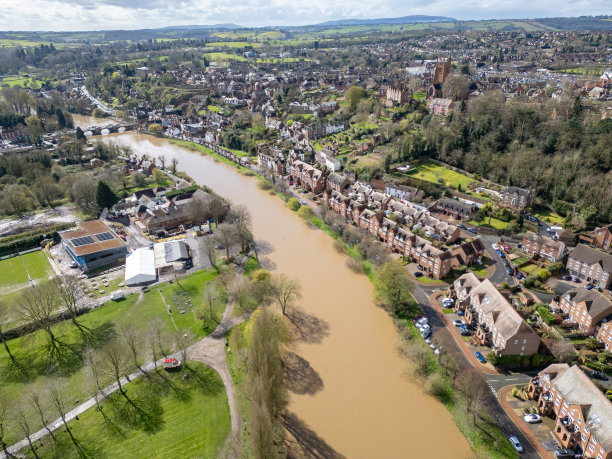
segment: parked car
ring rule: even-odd
[[[478,231],[474,228],[468,228],[468,231],[473,233],[476,234],[477,234]]]
[[[524,449],[516,436],[512,436],[508,438],[510,442],[514,448],[518,453],[523,453],[524,451]]]
[[[541,418],[539,415],[535,414],[527,414],[529,415],[525,415],[524,418],[525,422],[530,423],[537,423],[541,422]]]
[[[421,324],[423,325],[419,326],[419,330],[422,332],[426,331],[431,330],[431,327],[427,324]]]
[[[558,450],[554,450],[555,457],[562,458],[574,458],[576,455],[575,451],[571,449],[556,449]]]
[[[423,266],[419,264],[418,266],[417,264],[417,269],[422,271],[423,269],[424,271],[424,267]]]
[[[418,278],[418,277],[422,277],[423,275],[423,273],[421,272],[416,272],[415,271],[414,276]]]
[[[467,323],[463,320],[459,319],[453,321],[453,325],[459,327],[466,324]]]
[[[217,244],[215,247],[216,249],[221,250],[225,249],[225,247],[221,244]]]
[[[509,276],[513,276],[514,275],[514,271],[511,268],[507,267],[509,268],[505,268],[507,269],[507,273]]]
[[[572,277],[572,282],[579,283],[582,281],[577,277]]]
[[[73,260],[70,264],[70,268],[74,268],[73,269],[78,267],[78,264],[74,261]]]
[[[493,249],[497,251],[499,251],[499,246],[496,244],[492,244]]]
[[[503,246],[506,251],[510,251],[512,250],[511,246],[510,246],[506,243],[504,243]]]
[[[428,339],[427,338],[431,337],[432,333],[431,329],[427,330],[426,330],[421,333],[422,338]]]
[[[475,357],[482,363],[486,363],[486,359],[485,358],[479,351],[475,352]]]
[[[590,375],[592,378],[604,381],[607,381],[608,379],[608,378],[603,372],[597,371],[592,371]]]
[[[430,336],[429,338],[425,339],[425,341],[427,344],[431,344],[432,340]]]
[[[413,323],[417,323],[419,320],[423,318],[423,316],[421,315],[419,315],[412,319],[413,321]]]
[[[421,317],[417,322],[417,324],[427,324],[428,322],[428,318],[426,317]]]
[[[467,324],[466,325],[462,325],[461,324],[460,329],[464,330],[473,331],[476,329],[471,325]]]
[[[461,317],[465,316],[465,312],[463,311],[459,311],[458,310],[457,315]]]
[[[563,280],[570,281],[572,280],[572,276],[568,275],[564,275],[560,278]]]
[[[584,286],[585,289],[590,290],[594,289],[596,287],[593,284],[589,283]]]
[[[463,224],[459,223],[457,226],[457,228],[464,230],[466,230],[466,228]]]
[[[460,334],[463,336],[469,336],[473,333],[472,332],[466,329],[460,329]]]

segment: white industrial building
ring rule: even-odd
[[[125,285],[131,286],[153,282],[157,280],[157,275],[170,270],[179,271],[185,269],[185,262],[190,258],[188,245],[181,239],[167,242],[153,244],[152,247],[146,247],[138,248],[126,258],[125,273]]]
[[[157,273],[155,265],[155,261],[154,250],[147,247],[143,247],[135,250],[127,256],[125,268],[125,284],[128,286],[132,286],[145,283],[154,282],[157,278]]]

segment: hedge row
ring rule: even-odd
[[[35,230],[5,237],[0,240],[0,256],[8,255],[33,248],[38,247],[45,237],[51,237],[56,241],[60,240],[57,232],[69,228],[74,225],[69,223],[65,223],[44,228],[40,228]]]
[[[172,198],[180,195],[192,193],[196,191],[199,187],[198,185],[194,185],[187,187],[174,190],[167,192],[165,196],[166,196],[167,199],[172,199]]]

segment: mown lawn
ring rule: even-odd
[[[206,147],[192,142],[182,140],[172,139],[168,139],[170,143],[172,143],[187,149],[193,151],[199,152],[213,157],[226,164],[236,167],[242,171],[252,172],[247,168],[236,163]]]
[[[162,337],[161,341],[166,353],[172,350],[176,333],[185,334],[191,342],[201,339],[217,326],[226,302],[225,293],[220,289],[213,305],[213,320],[209,318],[208,307],[202,298],[207,283],[219,276],[215,270],[197,272],[176,282],[158,285],[141,294],[131,294],[123,301],[107,303],[77,318],[80,329],[67,320],[55,325],[51,328],[57,340],[57,347],[52,349],[47,333],[40,330],[9,341],[8,345],[15,359],[11,361],[4,348],[0,348],[0,390],[4,396],[16,403],[23,399],[29,390],[42,390],[55,378],[61,381],[72,400],[86,400],[93,387],[89,371],[84,364],[84,354],[87,349],[99,350],[122,335],[124,327],[132,327],[137,335],[137,341],[141,351],[138,359],[142,362],[151,360],[146,344],[145,333],[152,320],[159,320]],[[9,444],[21,438],[20,430],[13,424],[8,425],[5,440]],[[40,428],[39,420],[29,404],[24,403],[26,414],[33,427]],[[110,377],[101,376],[101,386],[111,383]],[[206,313],[204,321],[198,318],[198,312]],[[135,369],[131,356],[128,364]],[[168,313],[167,305],[171,306],[171,314]]]
[[[32,280],[36,280],[46,278],[52,274],[53,270],[44,252],[41,250],[0,261],[0,287],[9,287],[29,282],[28,272]]]
[[[456,189],[459,184],[465,191],[469,186],[470,184],[476,181],[467,176],[452,170],[432,161],[424,161],[414,165],[407,173],[407,174],[421,180],[436,183],[440,183],[440,180]]]
[[[470,220],[469,223],[476,226],[491,227],[495,229],[505,229],[512,222],[505,222],[496,218],[492,217],[489,223],[489,217],[485,217],[485,219],[481,222],[477,222],[474,220]]]
[[[541,211],[535,213],[535,216],[541,220],[553,225],[563,225],[565,218],[552,211]]]
[[[102,405],[102,413],[93,408],[82,414],[78,421],[74,420],[69,423],[73,434],[89,457],[104,458],[201,458],[217,457],[230,431],[230,414],[226,395],[221,379],[215,371],[198,362],[189,362],[189,368],[174,373],[152,374],[152,381],[142,377],[126,386],[125,396],[118,393],[112,394]],[[65,458],[79,457],[76,448],[67,433],[62,429],[56,433],[57,444],[47,438],[43,440],[43,445],[37,452],[40,457]],[[189,374],[189,379],[183,380],[183,374]],[[28,457],[34,457],[28,450]],[[135,405],[130,405],[127,398]]]

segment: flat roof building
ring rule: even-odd
[[[93,269],[108,265],[125,257],[127,252],[127,248],[126,244],[110,227],[100,220],[93,220],[84,222],[78,224],[79,228],[74,230],[68,230],[59,233],[63,245],[66,250],[82,270],[86,272]]]

